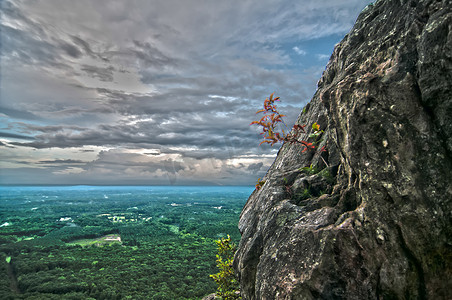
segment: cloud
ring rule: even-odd
[[[317,59],[320,60],[325,60],[329,59],[330,55],[326,54],[316,54]]]
[[[263,162],[258,162],[260,163],[255,163],[248,165],[247,169],[253,172],[254,173],[258,173],[256,172],[260,171],[263,166]]]
[[[74,43],[72,45],[68,43],[68,47],[74,48],[74,50],[72,50],[78,54],[83,52],[85,54],[92,58],[97,59],[95,58],[99,58],[103,61],[106,62],[110,61],[108,59],[104,57],[99,53],[94,52],[91,48],[90,44],[89,43],[78,36],[74,35],[69,35],[70,40]],[[72,55],[73,57],[77,58],[81,55]],[[80,50],[82,49],[83,51]]]
[[[300,47],[295,46],[294,48],[293,46],[293,50],[299,55],[306,55],[307,53],[306,51],[299,48]]]
[[[0,132],[0,137],[6,138],[21,139],[28,140],[32,140],[35,138],[28,136],[19,134],[4,132]]]
[[[83,152],[85,153],[90,152],[95,152],[95,150],[89,149],[81,149],[77,151],[84,153]]]
[[[165,68],[176,64],[176,60],[171,58],[164,54],[156,47],[147,42],[141,42],[134,39],[133,44],[135,47],[131,48],[126,52],[133,54],[143,66],[146,68],[150,67]]]
[[[308,45],[334,45],[350,28],[364,3],[360,0],[335,1],[331,0],[276,1],[177,1],[173,0],[89,1],[50,0],[46,1],[6,1],[1,3],[3,15],[0,24],[2,33],[0,121],[2,125],[2,157],[7,157],[0,179],[19,182],[31,181],[40,173],[40,182],[52,182],[133,183],[191,184],[212,182],[216,184],[251,183],[268,168],[277,149],[260,147],[257,129],[248,125],[256,117],[255,112],[270,93],[274,92],[283,99],[279,110],[286,115],[286,123],[293,123],[301,109],[314,92],[317,81],[324,67],[322,51]],[[18,176],[30,170],[34,176]],[[309,65],[301,67],[303,60],[309,60]],[[26,162],[30,168],[24,168],[20,162]]]
[[[85,72],[89,76],[95,78],[97,77],[99,80],[104,81],[113,81],[114,79],[113,75],[114,67],[111,66],[107,67],[99,67],[87,65],[81,65],[81,70]]]
[[[273,158],[251,157],[242,157],[233,159],[203,158],[202,159],[187,157],[180,154],[170,153],[161,153],[157,155],[148,155],[140,153],[135,153],[127,149],[114,149],[99,152],[97,158],[89,162],[78,160],[43,160],[39,162],[40,168],[2,168],[2,184],[10,184],[17,180],[21,172],[29,172],[21,179],[21,183],[43,183],[43,178],[51,178],[53,184],[60,184],[68,180],[75,184],[162,184],[166,185],[179,184],[185,185],[200,184],[212,184],[216,185],[227,184],[253,184],[255,176],[262,176],[264,172],[269,166]],[[38,178],[38,182],[32,181]],[[251,164],[251,168],[247,167]]]
[[[40,119],[39,117],[34,114],[24,110],[20,110],[6,107],[4,106],[0,106],[0,114],[3,114],[13,118],[20,119],[33,120]]]
[[[255,162],[262,159],[260,157],[252,158],[243,157],[234,159],[221,159],[213,157],[200,159],[185,156],[180,154],[172,153],[161,153],[158,155],[149,155],[137,153],[131,153],[127,150],[116,149],[101,152],[96,160],[90,163],[84,175],[105,172],[124,178],[141,178],[151,181],[166,182],[166,184],[192,184],[202,182],[209,182],[215,184],[220,184],[224,181],[229,181],[229,183],[239,180],[243,183],[248,184],[253,183],[249,174],[254,174],[258,171],[257,167],[261,168],[265,164],[261,161],[257,162],[249,170],[248,166],[252,160]],[[268,168],[271,159],[265,160]]]
[[[82,53],[79,48],[75,46],[68,43],[61,43],[60,46],[66,53],[68,55],[74,58],[80,58],[82,55]]]
[[[85,162],[80,160],[66,159],[58,159],[56,160],[43,160],[36,163],[39,164],[78,164],[87,163]]]

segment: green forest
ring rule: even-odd
[[[216,240],[229,234],[236,243],[241,239],[237,227],[238,217],[251,188],[243,189],[239,192],[224,193],[212,190],[188,197],[186,192],[180,191],[163,197],[164,193],[154,194],[145,190],[134,191],[128,194],[123,191],[108,197],[100,191],[83,194],[79,192],[52,195],[52,190],[45,192],[46,200],[38,204],[34,201],[24,201],[24,195],[1,195],[0,262],[0,299],[199,299],[217,289],[209,275],[217,272],[215,264]],[[34,195],[34,200],[38,199],[40,195]]]

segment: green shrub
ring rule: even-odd
[[[227,238],[223,238],[216,241],[218,252],[216,256],[217,265],[219,272],[210,276],[218,285],[216,295],[224,300],[228,300],[241,299],[239,291],[239,283],[235,275],[233,267],[233,258],[236,251],[236,246],[231,240],[231,238],[228,234]]]

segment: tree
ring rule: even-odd
[[[210,275],[213,279],[218,285],[216,294],[222,299],[227,300],[241,299],[239,288],[239,284],[237,279],[232,265],[235,252],[236,252],[236,246],[232,241],[230,236],[228,234],[227,238],[223,238],[216,241],[218,252],[216,256],[217,260],[216,260],[219,271],[221,271],[216,274]]]

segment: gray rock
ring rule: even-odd
[[[265,178],[265,185],[251,195],[242,212],[239,223],[242,238],[233,264],[239,276],[244,299],[451,299],[452,271],[452,4],[445,0],[381,0],[363,10],[352,30],[335,49],[324,73],[318,84],[318,90],[297,121],[298,125],[318,123],[324,131],[319,147],[326,145],[327,152],[302,152],[299,144],[284,144]],[[301,168],[312,165],[322,172],[306,172]]]
[[[211,293],[213,294],[210,294],[202,298],[202,300],[213,300],[218,299],[218,296],[217,298],[216,293]]]

